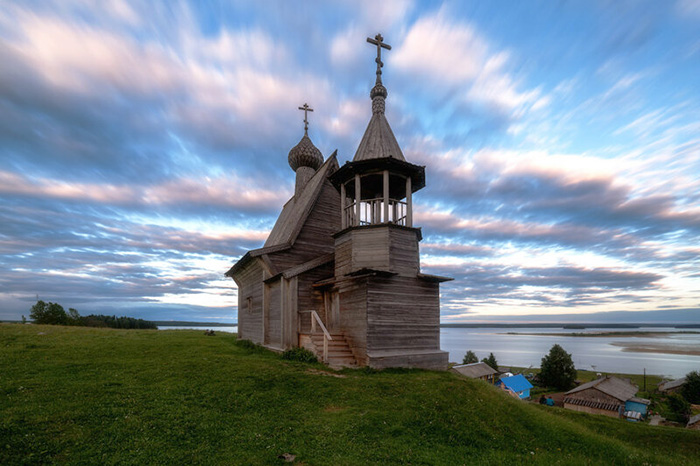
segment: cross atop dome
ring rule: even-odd
[[[307,103],[306,103],[302,106],[297,108],[304,111],[304,126],[305,134],[308,134],[308,112],[313,112],[314,110],[313,109],[309,107]]]
[[[376,81],[377,84],[381,84],[381,78],[383,63],[381,60],[381,49],[384,48],[391,51],[391,46],[383,42],[384,38],[381,34],[377,34],[374,39],[368,37],[367,42],[371,44],[376,45],[377,49],[377,57],[375,61],[377,65],[376,76],[377,76]]]

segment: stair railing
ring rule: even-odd
[[[328,341],[332,341],[333,339],[325,326],[322,321],[318,313],[314,310],[307,311],[300,311],[303,312],[309,312],[311,315],[311,332],[312,334],[316,333],[316,328],[317,322],[320,327],[322,331],[324,337],[323,342],[323,362],[326,363],[328,362]]]

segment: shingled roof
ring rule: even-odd
[[[571,395],[588,389],[593,388],[612,397],[624,402],[633,397],[637,393],[638,389],[636,386],[629,382],[613,376],[606,376],[581,385],[567,392],[565,395]]]
[[[323,182],[330,174],[338,168],[337,158],[337,151],[331,155],[312,177],[299,195],[292,198],[285,205],[264,245],[265,248],[283,245],[292,245],[301,230],[317,199],[322,188]]]
[[[406,161],[400,147],[384,114],[378,112],[373,114],[367,127],[363,137],[353,159],[353,162],[364,160],[383,158],[394,158],[402,161]]]
[[[337,156],[336,150],[323,164],[308,182],[301,193],[296,195],[285,204],[282,211],[262,248],[250,250],[224,274],[231,277],[253,257],[257,257],[291,248],[302,229],[318,198],[323,188],[323,183],[331,173],[338,169]]]
[[[462,375],[472,378],[480,378],[486,376],[497,374],[495,370],[486,364],[482,362],[474,363],[454,366],[452,369]]]

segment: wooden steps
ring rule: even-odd
[[[328,340],[328,361],[325,363],[332,368],[336,368],[349,367],[353,368],[358,367],[357,362],[348,343],[343,334],[339,333],[331,333],[332,340]],[[314,353],[316,354],[320,361],[323,361],[323,355],[324,337],[323,333],[311,334],[311,341],[315,349]]]

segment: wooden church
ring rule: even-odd
[[[330,366],[415,367],[443,370],[447,368],[448,353],[440,350],[440,316],[439,283],[451,279],[421,273],[419,255],[420,228],[413,225],[412,195],[425,186],[425,167],[407,162],[385,116],[386,89],[381,81],[381,50],[391,48],[378,36],[367,41],[377,46],[376,84],[371,90],[372,116],[352,161],[340,167],[334,153],[326,160],[309,138],[307,112],[312,110],[305,103],[305,132],[299,143],[289,151],[288,162],[296,174],[295,194],[285,205],[263,247],[249,251],[226,273],[238,285],[238,334],[240,338],[280,351],[299,346],[309,349]]]

